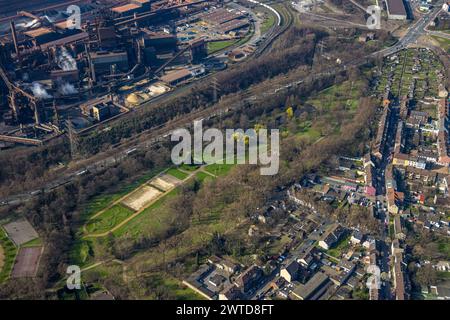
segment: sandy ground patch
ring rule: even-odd
[[[166,191],[174,187],[174,184],[171,183],[165,180],[160,177],[158,177],[153,180],[152,180],[150,184],[161,190]]]
[[[166,174],[162,174],[159,178],[166,182],[167,183],[174,185],[178,185],[178,184],[182,183],[182,180],[176,178],[176,177]]]
[[[134,210],[138,211],[145,207],[161,194],[162,192],[150,186],[144,186],[134,192],[128,197],[122,201],[122,204]]]

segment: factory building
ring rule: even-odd
[[[148,33],[143,36],[143,44],[144,48],[152,47],[157,48],[158,51],[175,51],[177,47],[177,38],[173,35],[165,33]]]
[[[172,86],[176,86],[178,84],[188,80],[192,78],[192,74],[190,70],[186,69],[179,69],[181,70],[173,71],[161,77],[161,81],[162,81],[167,84]]]
[[[151,11],[151,7],[150,0],[131,0],[130,3],[112,8],[111,10],[115,15],[120,16],[130,16],[132,15]]]
[[[79,80],[79,71],[77,70],[52,70],[50,73],[50,78],[55,82],[59,81],[68,82],[78,82]]]
[[[92,107],[92,115],[96,121],[100,122],[105,120],[105,119],[109,118],[111,114],[109,106],[106,104],[101,104]]]
[[[200,40],[195,40],[190,43],[191,49],[191,62],[195,63],[206,57],[208,54],[207,46],[206,42],[202,39],[198,39]]]
[[[204,15],[201,19],[210,25],[214,26],[217,32],[224,34],[241,29],[242,28],[249,26],[249,22],[243,14],[239,13],[230,12],[224,9],[218,9],[211,13]]]
[[[112,48],[117,47],[118,42],[117,35],[115,30],[112,26],[110,27],[99,27],[97,31],[97,34],[100,46],[103,48]]]
[[[128,61],[128,57],[126,52],[109,52],[102,51],[91,54],[91,62],[96,74],[109,73],[111,72],[112,68],[116,68],[116,70],[127,71],[129,67]]]
[[[61,30],[56,31],[50,28],[46,27],[42,27],[30,30],[23,33],[31,44],[32,47],[39,47],[44,50],[51,47],[67,45],[85,40],[89,37],[88,33],[80,31],[75,29],[73,30],[69,29]]]
[[[406,20],[407,18],[407,14],[405,6],[403,0],[386,0],[386,3],[388,15],[388,19],[395,20]]]

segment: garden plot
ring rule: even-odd
[[[19,246],[39,237],[37,233],[33,227],[26,219],[21,219],[16,221],[9,223],[3,226],[9,237],[17,246]]]
[[[129,196],[122,201],[122,204],[136,211],[138,211],[146,207],[159,196],[163,193],[162,192],[153,187],[145,185],[140,188],[134,192]]]
[[[164,174],[160,176],[151,181],[151,185],[152,185],[161,190],[166,191],[172,188],[181,183],[181,180],[178,179],[170,175]]]

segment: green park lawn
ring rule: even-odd
[[[170,168],[166,173],[180,180],[183,180],[187,178],[189,176],[186,173],[179,170],[175,168]]]
[[[101,233],[106,232],[110,230],[122,222],[134,213],[134,211],[120,204],[117,204],[112,207],[104,212],[100,215],[90,220],[86,226],[87,233]]]
[[[14,263],[17,252],[17,249],[12,241],[8,237],[5,231],[0,227],[0,245],[3,249],[3,266],[0,271],[0,283],[1,283],[8,279],[11,273]]]
[[[206,171],[216,176],[223,176],[227,174],[235,165],[236,164],[212,164],[205,167],[205,171]]]

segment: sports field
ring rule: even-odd
[[[163,193],[156,188],[149,186],[145,185],[140,188],[131,194],[126,198],[122,202],[123,205],[132,209],[136,211],[139,211],[144,208],[148,205],[159,196]]]
[[[20,248],[12,272],[11,277],[13,278],[30,277],[34,277],[38,269],[39,262],[42,251],[42,247],[27,247],[25,248]]]
[[[117,204],[104,212],[100,215],[90,220],[86,227],[86,231],[89,233],[101,233],[109,231],[110,229],[119,224],[135,212],[129,208],[123,206],[119,204]]]

